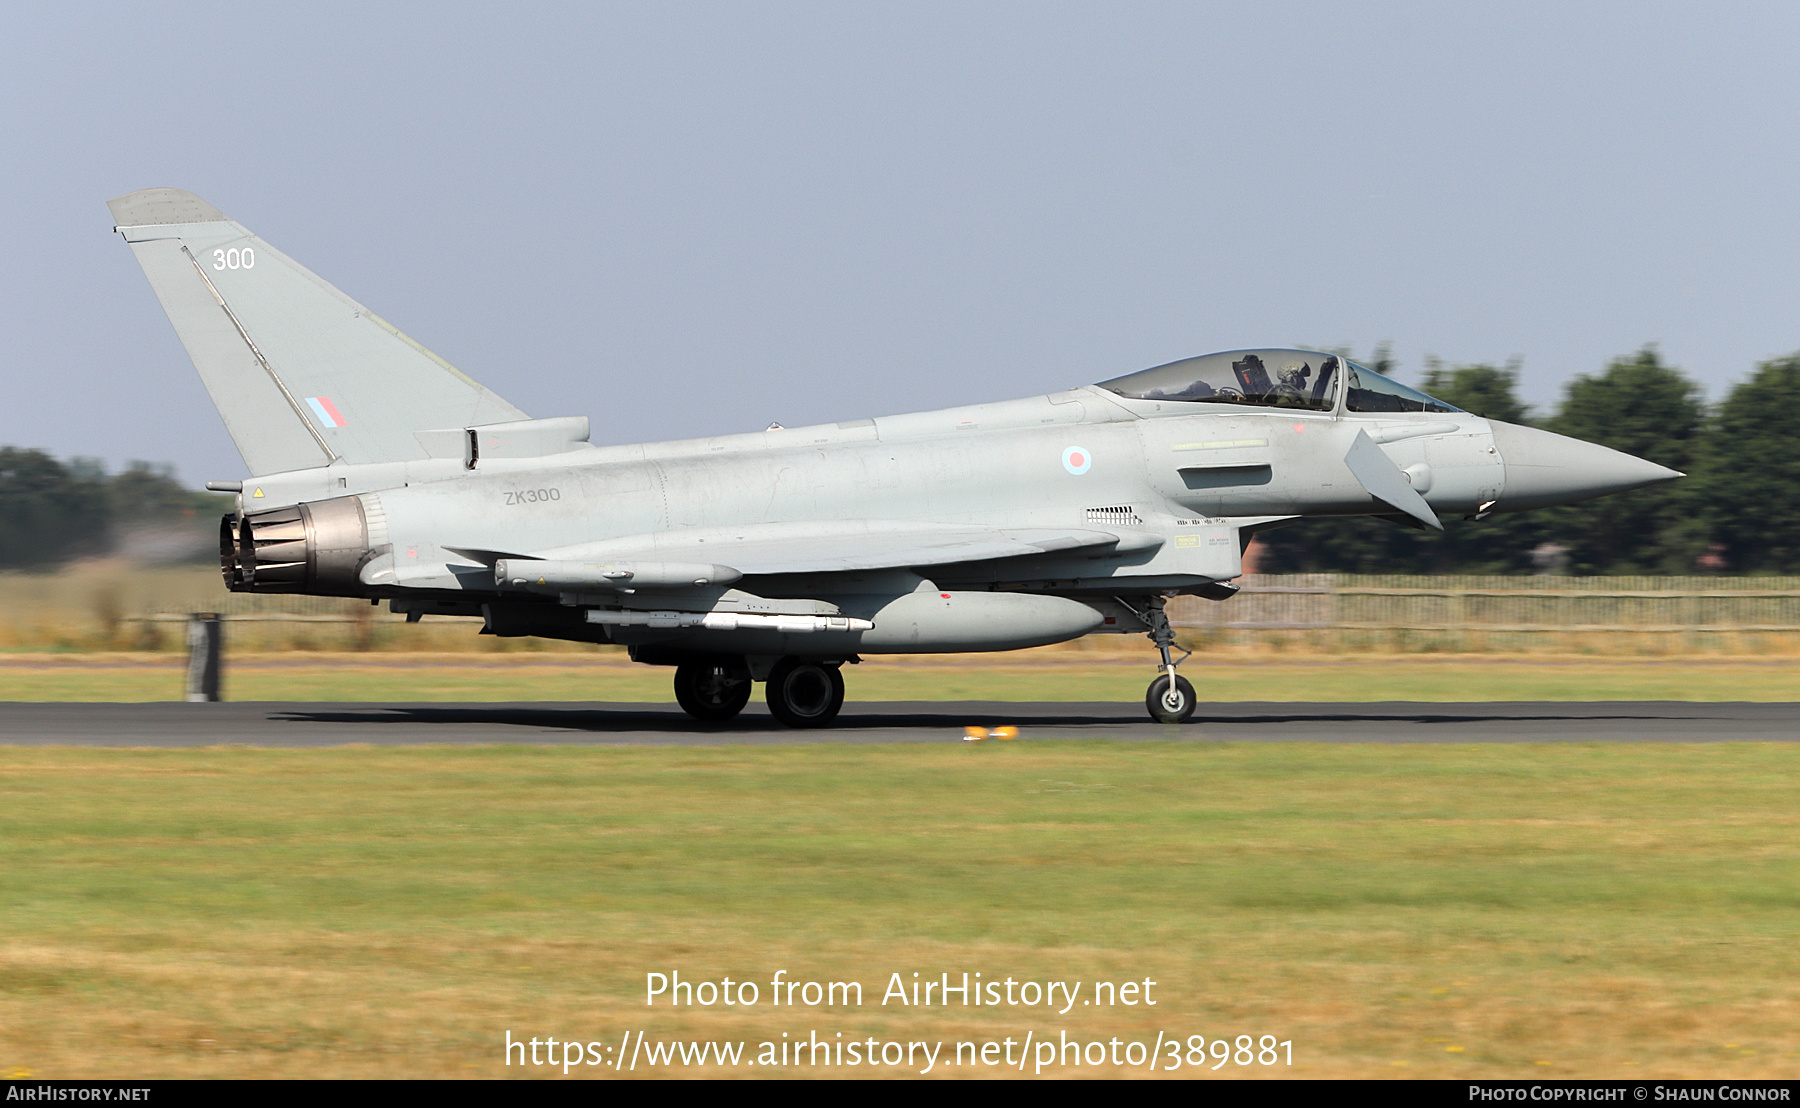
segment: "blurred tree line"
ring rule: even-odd
[[[217,527],[217,516],[230,509],[231,497],[190,490],[178,481],[172,467],[134,461],[121,473],[109,475],[95,459],[77,458],[64,463],[39,450],[0,447],[0,569],[34,568],[119,552],[132,536],[160,536],[155,548],[163,558],[205,554],[204,536]]]
[[[1600,374],[1578,376],[1569,382],[1555,411],[1540,419],[1516,395],[1519,364],[1451,366],[1429,359],[1420,388],[1476,415],[1537,427],[1610,447],[1688,473],[1684,480],[1583,503],[1474,521],[1446,518],[1444,533],[1415,531],[1370,518],[1309,520],[1259,535],[1259,572],[1459,573],[1686,574],[1711,572],[1800,574],[1800,353],[1763,363],[1712,408],[1697,385],[1648,346],[1630,356],[1613,360]],[[1366,364],[1388,375],[1395,368],[1384,347]]]

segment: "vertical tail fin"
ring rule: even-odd
[[[252,475],[325,465],[338,459],[352,463],[412,460],[427,456],[413,432],[523,420],[525,414],[191,193],[165,188],[137,191],[109,202],[117,229],[131,247],[199,373]]]

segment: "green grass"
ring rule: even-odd
[[[1618,659],[1380,656],[1290,658],[1198,655],[1183,670],[1211,701],[1377,701],[1800,700],[1800,659]],[[231,700],[364,701],[570,701],[671,702],[671,669],[631,665],[614,655],[485,655],[288,654],[227,659],[225,694]],[[934,663],[873,659],[845,670],[852,701],[919,700],[1136,701],[1153,673],[1149,651],[1139,658],[1089,660],[1079,652],[1006,655]],[[139,701],[180,699],[185,661],[177,656],[94,655],[54,658],[0,655],[0,700]]]
[[[359,749],[154,751],[0,748],[0,1067],[41,1077],[189,1075],[501,1075],[501,1033],[616,1040],[629,1027],[667,1036],[779,1039],[781,1033],[967,1037],[1275,1033],[1294,1042],[1297,1076],[1792,1075],[1800,1047],[1800,748],[1784,745],[1389,746],[1019,743],[924,747]],[[969,972],[993,978],[1156,979],[1158,1007],[1049,1013],[1016,1008],[916,1012],[877,1004],[888,974]],[[647,971],[766,981],[778,968],[799,979],[861,980],[869,1002],[860,1010],[781,1009],[749,1010],[644,1008]]]

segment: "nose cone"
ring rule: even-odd
[[[1574,502],[1664,482],[1685,476],[1678,471],[1599,445],[1529,427],[1490,421],[1491,430],[1505,471],[1505,482],[1497,506],[1500,511],[1515,511]]]

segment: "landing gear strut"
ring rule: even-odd
[[[1165,611],[1166,596],[1150,597],[1142,617],[1150,628],[1148,636],[1157,647],[1161,657],[1161,674],[1151,682],[1146,695],[1146,707],[1151,717],[1158,722],[1168,724],[1184,723],[1192,716],[1197,705],[1197,696],[1192,684],[1176,672],[1177,666],[1192,654],[1184,649],[1180,660],[1172,658],[1172,650],[1175,646],[1175,637]]]

